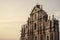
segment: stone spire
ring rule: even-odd
[[[52,16],[49,16],[49,21],[51,17]]]
[[[54,15],[52,15],[52,20],[54,20]]]

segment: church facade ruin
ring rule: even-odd
[[[34,7],[31,13],[30,12],[30,16],[27,21],[27,24],[23,25],[21,29],[21,35],[20,40],[59,40],[59,20],[57,20],[54,16],[53,14],[52,18],[49,16],[48,16],[47,12],[44,11],[41,5],[38,5],[34,6]]]

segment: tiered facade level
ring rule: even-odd
[[[33,9],[31,13],[30,12],[30,17],[28,19],[27,24],[23,25],[21,31],[21,36],[20,40],[59,40],[59,21],[57,20],[56,19],[53,14],[52,19],[51,19],[49,15],[48,17],[48,14],[44,11],[40,5],[36,5]]]

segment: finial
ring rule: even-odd
[[[54,20],[54,15],[52,15],[52,20]]]
[[[51,17],[52,16],[49,16],[49,21]]]

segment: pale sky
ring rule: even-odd
[[[28,19],[30,12],[31,14],[31,11],[36,4],[42,4],[43,5],[43,9],[46,11],[49,16],[53,15],[54,14],[57,19],[60,20],[60,0],[0,0],[0,40],[19,40],[20,36],[21,25],[25,24],[27,20],[27,17]]]

